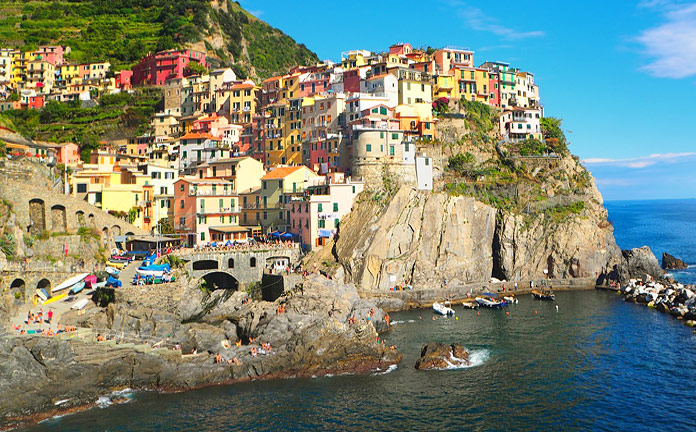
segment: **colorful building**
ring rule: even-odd
[[[276,231],[289,231],[290,213],[288,204],[293,197],[301,196],[307,187],[318,184],[322,178],[305,166],[279,166],[267,173],[261,180],[262,184],[261,191],[261,225],[265,232]]]
[[[181,50],[168,50],[146,55],[141,61],[132,67],[133,74],[132,81],[132,85],[144,85],[163,86],[168,79],[175,79],[184,77],[184,70],[192,60],[207,68],[206,53],[188,49]]]

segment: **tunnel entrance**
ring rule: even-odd
[[[201,278],[206,282],[206,286],[209,290],[213,291],[219,289],[234,290],[234,291],[238,290],[239,286],[238,281],[234,277],[227,273],[223,272],[214,272],[206,275]]]

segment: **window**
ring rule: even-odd
[[[323,205],[324,204],[320,203],[318,205],[318,212],[322,212],[323,210]]]
[[[338,212],[338,203],[333,203],[333,210],[334,212]]]
[[[366,147],[366,152],[371,152],[371,144],[367,144]]]
[[[87,191],[87,184],[83,183],[78,183],[77,186],[77,192],[80,193],[86,193]]]
[[[389,150],[390,156],[394,156],[395,154],[395,147],[393,146],[389,146]]]
[[[339,219],[334,219],[334,227],[337,228],[338,228],[339,224]]]
[[[320,219],[318,222],[318,228],[325,228],[325,221],[324,219]]]
[[[255,257],[251,257],[250,260],[250,267],[256,267],[256,259]]]
[[[180,208],[183,209],[185,204],[185,201],[182,199],[180,202]]]
[[[425,165],[428,166],[429,166],[430,159],[428,158],[426,158],[425,161]]]
[[[184,217],[180,217],[180,224],[181,226],[185,225],[186,221],[186,218]]]
[[[200,235],[200,239],[201,241],[205,241],[205,232],[201,232]]]
[[[394,140],[398,140],[399,138],[399,134],[397,133],[392,133],[391,138]]]

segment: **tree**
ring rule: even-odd
[[[567,141],[562,128],[562,119],[553,117],[545,117],[540,119],[540,124],[543,136],[546,141],[550,149],[557,153],[563,153],[567,152]]]
[[[175,232],[172,222],[169,218],[164,218],[157,222],[157,229],[160,234],[174,234]]]
[[[465,176],[469,176],[472,174],[473,170],[476,160],[474,155],[469,152],[463,153],[465,154],[460,153],[448,159],[448,168],[451,170],[456,172],[460,175]]]
[[[4,141],[0,140],[0,158],[5,158],[7,155],[7,149],[6,144]]]
[[[206,67],[195,61],[190,61],[185,69],[184,74],[185,75],[203,75],[207,73],[209,71]]]

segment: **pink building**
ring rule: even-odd
[[[122,90],[130,90],[132,87],[132,82],[133,72],[130,70],[123,70],[115,73],[115,77],[116,87]]]
[[[140,62],[132,67],[133,76],[132,77],[132,85],[152,85],[163,86],[166,80],[171,79],[181,79],[184,75],[184,70],[191,61],[195,61],[208,68],[206,60],[206,54],[198,51],[185,49],[183,50],[173,50],[163,51],[145,56]]]
[[[351,92],[355,93],[360,92],[361,74],[361,69],[351,69],[343,72],[343,83],[345,92]]]
[[[318,93],[324,92],[330,89],[330,79],[331,73],[327,71],[325,72],[317,72],[309,73],[304,79],[300,79],[299,97],[304,97],[311,96]]]
[[[64,50],[62,46],[40,46],[36,53],[41,55],[43,60],[48,62],[56,66],[61,66],[64,62]]]
[[[194,120],[191,132],[206,134],[210,134],[218,137],[222,135],[222,128],[229,125],[229,122],[227,118],[223,116],[219,116],[216,114],[211,114],[211,115]]]
[[[389,54],[396,55],[405,55],[409,54],[413,52],[413,47],[408,43],[400,43],[390,46],[389,50]]]
[[[489,72],[489,95],[488,104],[492,106],[500,106],[500,96],[499,81],[499,77],[497,73]]]
[[[58,163],[61,163],[66,165],[77,164],[80,160],[80,153],[79,146],[74,143],[63,143],[56,147],[56,155]]]

